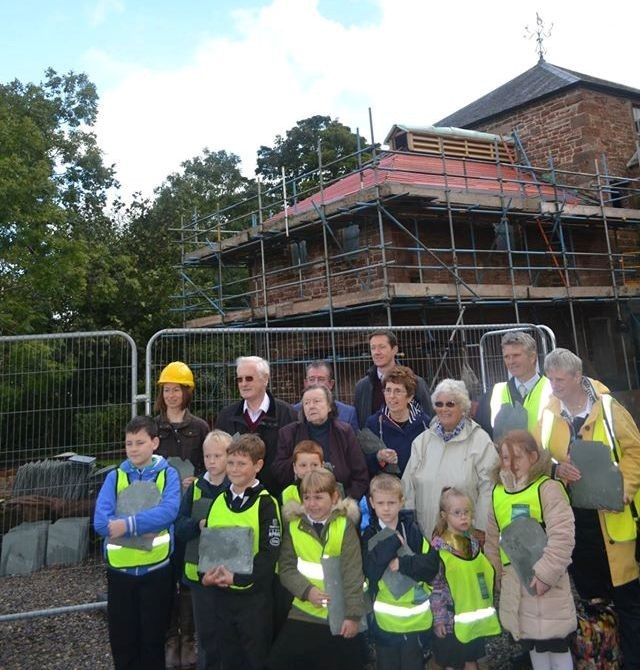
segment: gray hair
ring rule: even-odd
[[[558,369],[574,376],[582,375],[582,360],[575,354],[569,350],[564,348],[556,348],[545,357],[544,364],[544,369],[545,373],[552,369]]]
[[[328,371],[329,379],[332,380],[334,379],[334,375],[332,365],[328,361],[324,360],[314,360],[306,365],[306,369],[305,374],[308,374],[310,370],[315,369],[324,368]]]
[[[452,396],[461,407],[464,414],[468,414],[471,407],[471,401],[464,381],[452,379],[443,379],[436,387],[432,394],[431,399],[434,406],[437,399],[440,394],[445,393]]]
[[[509,345],[518,345],[524,347],[526,352],[537,354],[537,345],[535,339],[527,333],[523,331],[513,330],[515,331],[510,331],[504,334],[501,340],[501,347]]]
[[[244,363],[249,363],[253,364],[256,368],[257,373],[262,377],[268,379],[270,376],[270,367],[268,361],[260,357],[256,356],[241,356],[236,359],[236,368],[240,365]]]

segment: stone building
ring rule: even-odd
[[[373,147],[373,157],[358,170],[304,197],[282,199],[279,206],[259,209],[246,231],[191,249],[185,254],[185,267],[211,268],[210,311],[188,322],[193,326],[247,325],[262,326],[393,325],[526,322],[547,324],[556,332],[558,343],[578,351],[593,367],[589,371],[617,388],[637,386],[635,308],[640,289],[638,140],[640,136],[640,90],[575,73],[541,61],[531,70],[437,123],[420,129],[395,124],[386,137],[387,151]],[[241,278],[230,284],[222,280],[221,268],[239,267]]]

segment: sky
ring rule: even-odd
[[[429,126],[536,65],[536,41],[531,36],[538,12],[550,34],[544,41],[547,62],[640,89],[637,28],[640,23],[640,1],[623,0],[612,7],[590,0],[581,3],[538,0],[439,3],[423,0],[107,0],[0,0],[0,81],[42,81],[45,70],[85,72],[98,88],[100,112],[95,130],[107,164],[115,164],[124,200],[137,191],[150,198],[168,175],[181,171],[181,163],[200,154],[204,148],[238,154],[244,175],[254,176],[256,153],[261,145],[273,146],[275,139],[302,119],[317,114],[332,116],[370,140],[382,143],[393,124]]]

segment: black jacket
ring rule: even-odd
[[[278,496],[282,489],[277,483],[271,472],[271,466],[276,456],[279,429],[288,424],[298,420],[298,414],[288,403],[274,398],[271,393],[267,391],[270,403],[268,412],[262,419],[255,432],[265,443],[266,451],[264,466],[258,475],[258,477],[267,490],[274,496]],[[232,436],[236,433],[243,434],[250,432],[243,415],[244,400],[241,400],[222,409],[217,416],[215,427],[228,433]]]
[[[175,424],[170,423],[165,416],[159,415],[155,417],[158,428],[160,443],[156,453],[166,458],[176,456],[193,463],[196,476],[204,472],[204,465],[202,447],[205,438],[209,431],[209,427],[206,421],[193,415],[187,410],[182,422]]]

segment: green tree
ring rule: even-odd
[[[295,179],[298,192],[316,188],[319,184],[318,144],[320,141],[323,169],[323,179],[327,181],[347,174],[358,168],[358,136],[347,126],[328,116],[315,115],[297,122],[296,126],[287,131],[285,137],[277,135],[273,147],[261,146],[257,153],[257,172],[269,185],[274,185],[281,180],[284,166],[286,179]],[[367,146],[366,138],[360,137],[360,148],[362,152]],[[362,154],[361,161],[367,160],[369,154]]]
[[[16,80],[0,87],[0,300],[4,308],[0,311],[0,333],[17,333],[70,329],[86,318],[85,310],[90,303],[86,290],[98,259],[110,256],[109,246],[113,241],[115,232],[109,219],[103,212],[108,190],[116,185],[113,168],[104,166],[92,127],[96,119],[98,98],[95,87],[84,74],[60,75],[49,69],[42,84],[24,84]]]

